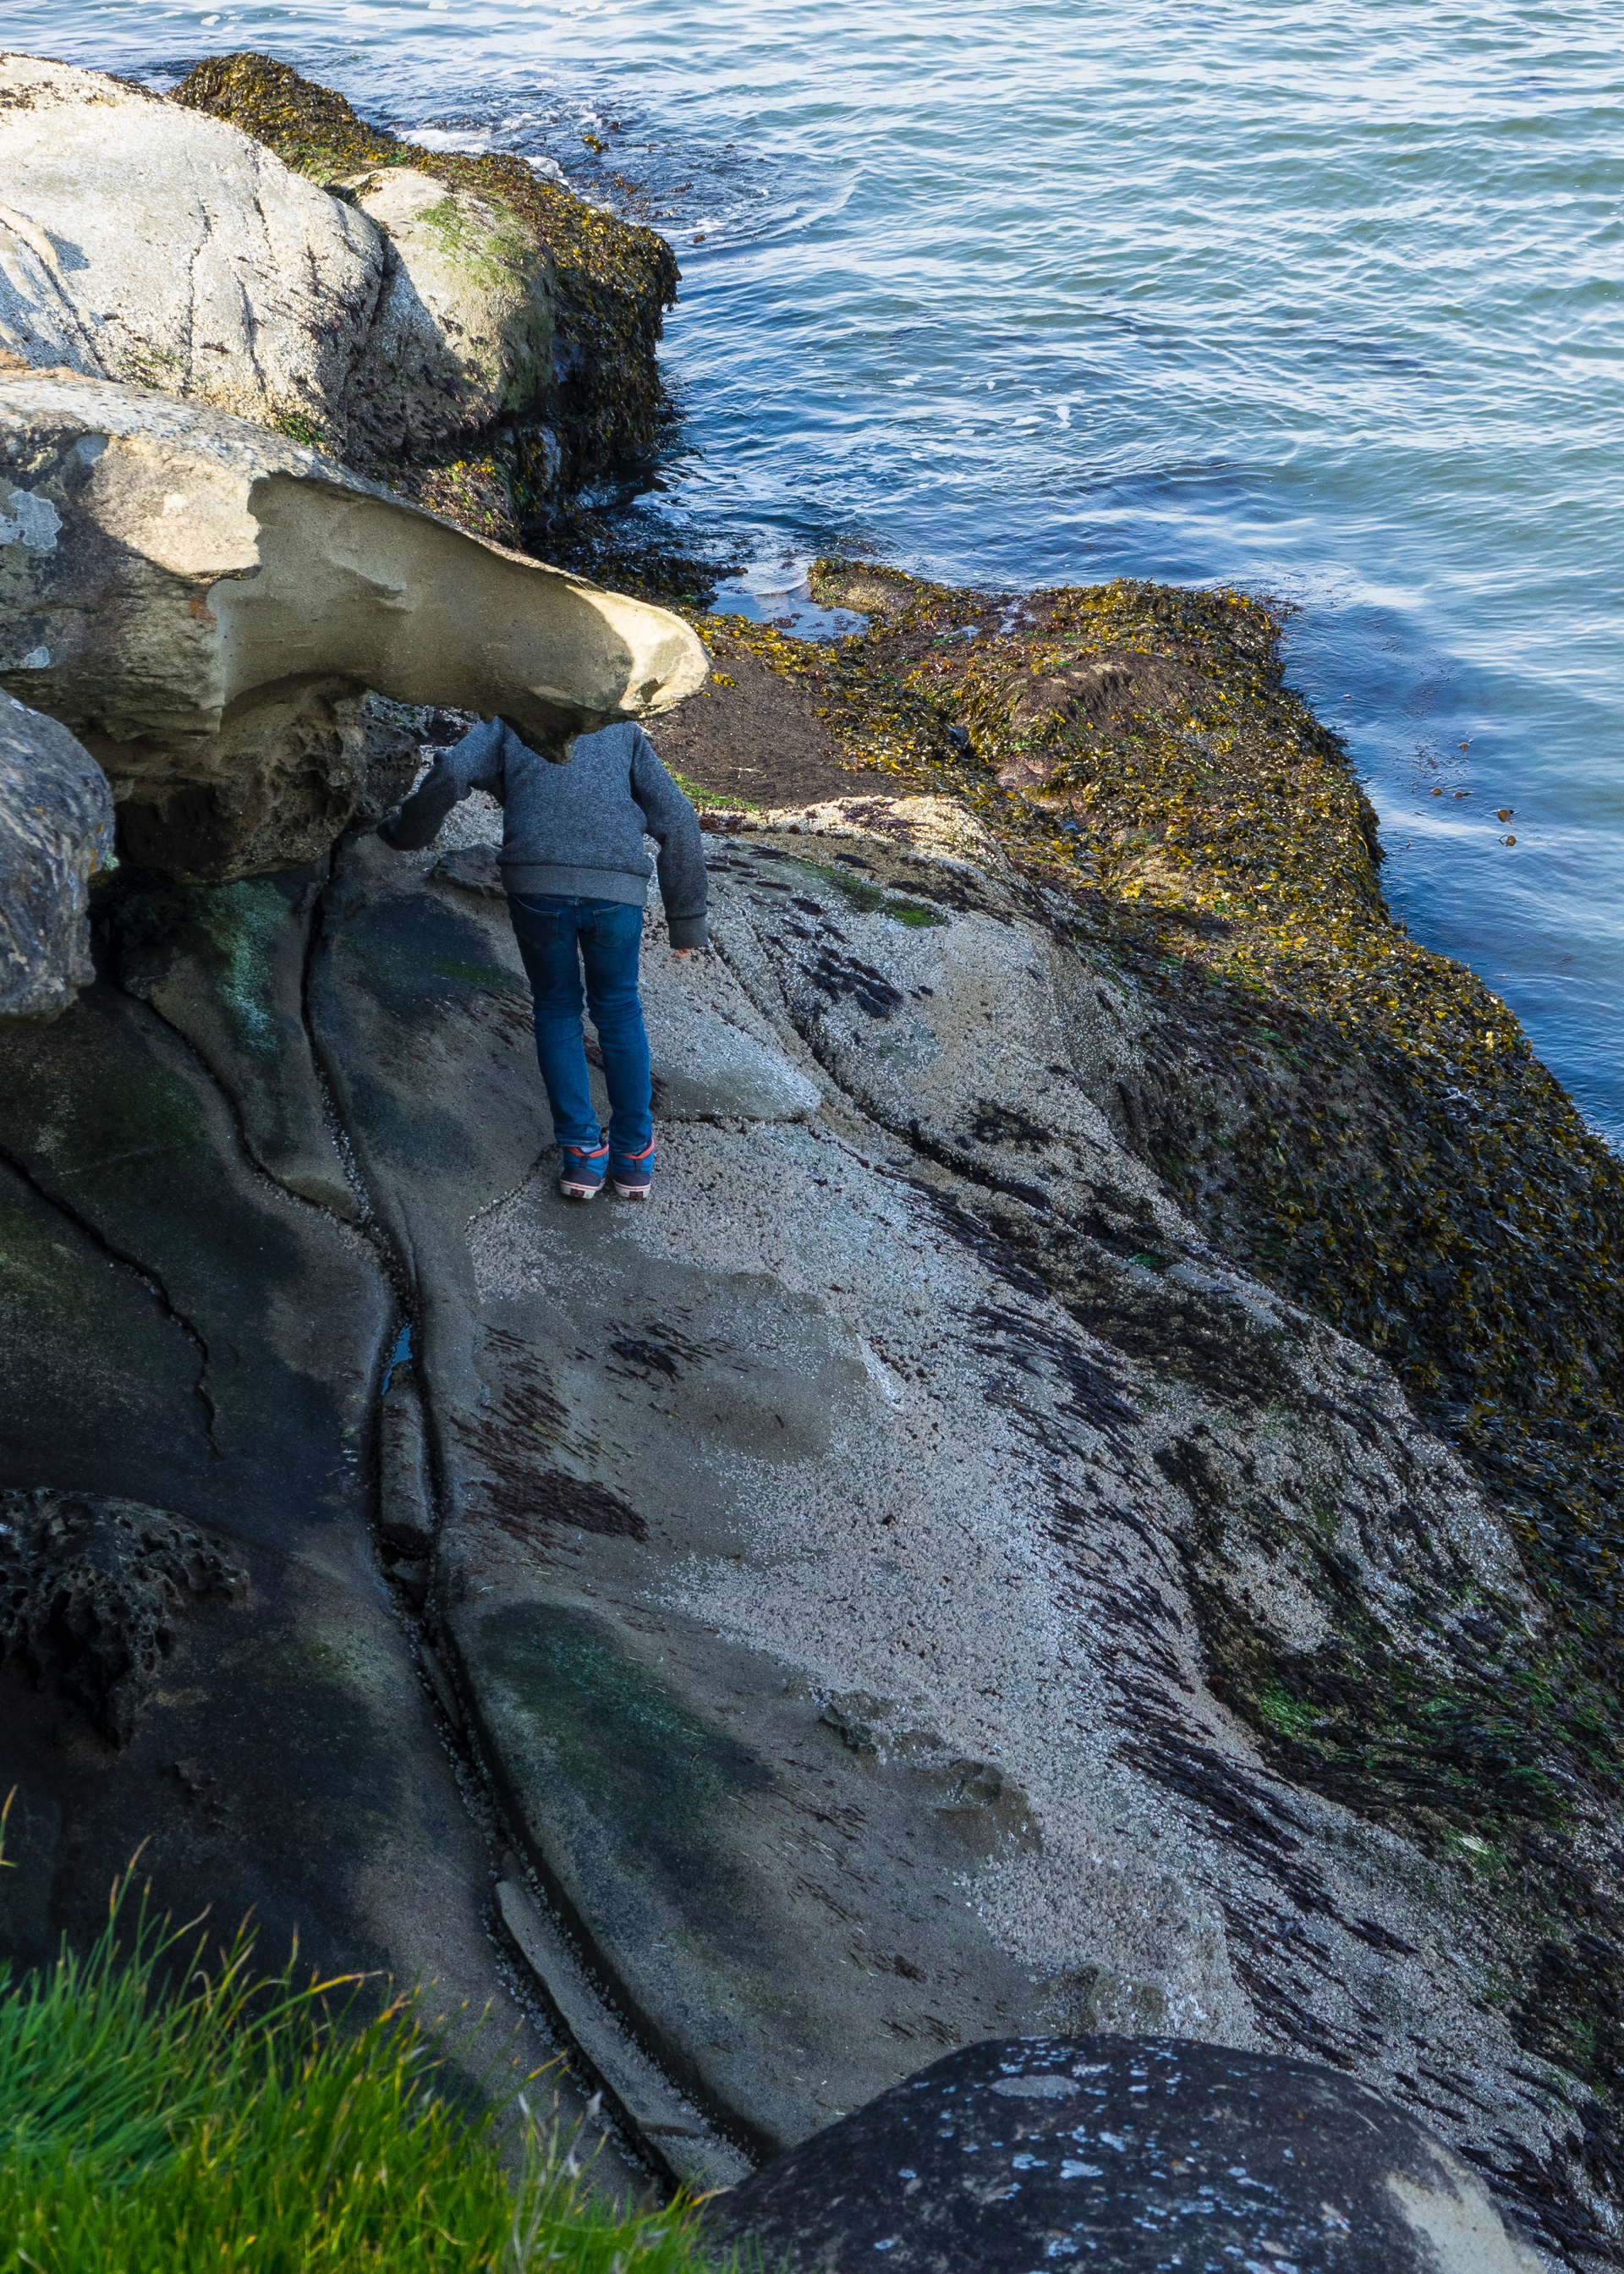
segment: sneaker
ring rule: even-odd
[[[559,1191],[565,1199],[582,1202],[590,1201],[602,1187],[609,1148],[606,1141],[593,1149],[564,1145],[560,1147],[562,1163],[559,1178]]]
[[[654,1144],[651,1141],[641,1153],[616,1162],[610,1169],[610,1177],[617,1193],[623,1199],[644,1202],[650,1195]]]

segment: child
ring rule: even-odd
[[[707,879],[697,815],[661,764],[648,738],[635,724],[620,724],[577,739],[567,764],[547,761],[499,719],[477,727],[438,758],[422,785],[379,830],[385,841],[403,851],[427,847],[456,802],[474,789],[487,791],[505,807],[504,840],[500,859],[515,936],[532,990],[538,1055],[562,1157],[559,1190],[568,1200],[588,1202],[608,1178],[622,1198],[643,1202],[650,1191],[653,1153],[650,1054],[638,993],[638,956],[650,877],[644,832],[658,841],[658,870],[673,953],[680,959],[706,945]],[[586,1000],[598,1036],[612,1111],[607,1141],[592,1108],[582,1023],[583,968]]]

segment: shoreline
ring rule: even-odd
[[[758,2152],[790,2146],[830,2108],[803,2049],[845,2037],[853,2106],[895,2077],[898,2042],[1036,2013],[1035,1991],[1071,2031],[1151,2030],[1302,2049],[1408,2090],[1407,2014],[1375,2014],[1379,1972],[1491,2080],[1496,2132],[1452,2082],[1456,2132],[1554,2247],[1583,2257],[1624,2170],[1624,1168],[1585,1127],[1512,1013],[1463,966],[1415,942],[1387,907],[1375,819],[1344,742],[1283,682],[1279,614],[1242,592],[1123,579],[1030,591],[951,587],[859,557],[819,560],[812,599],[865,628],[831,642],[725,614],[691,594],[668,613],[583,592],[473,541],[480,495],[440,496],[432,515],[282,441],[260,420],[47,372],[13,388],[20,464],[72,393],[76,438],[29,492],[29,576],[113,552],[93,519],[137,456],[102,434],[166,418],[237,454],[235,575],[268,608],[287,590],[250,694],[296,682],[313,653],[301,606],[313,589],[349,635],[361,561],[377,644],[331,666],[354,772],[298,838],[186,868],[162,816],[96,901],[94,980],[56,1026],[0,1036],[19,1284],[44,1322],[20,1338],[38,1392],[11,1488],[104,1494],[116,1564],[141,1509],[241,1532],[241,1631],[259,1633],[277,1745],[310,1710],[327,1739],[352,1710],[325,1660],[277,1706],[275,1652],[321,1620],[362,1630],[381,1694],[414,1697],[471,1781],[457,1900],[463,1980],[477,1984],[490,1884],[515,1884],[515,1856],[671,2073]],[[562,1211],[539,1148],[528,999],[491,850],[477,837],[402,863],[367,825],[455,731],[439,681],[470,653],[506,670],[485,619],[380,705],[408,524],[424,544],[423,628],[440,629],[487,573],[493,593],[528,580],[575,613],[506,677],[461,684],[462,718],[559,692],[547,675],[642,624],[661,670],[622,673],[581,715],[622,715],[652,690],[693,690],[653,737],[704,804],[718,953],[644,969],[673,1164],[664,1211]],[[868,1952],[898,1948],[927,1839],[972,1838],[977,1901],[949,1899],[922,1939],[936,1975],[869,1963],[793,1840],[750,1831],[755,1798],[854,1842],[883,1770],[884,1871],[863,1878]],[[330,229],[365,169],[446,163],[363,128],[340,98],[230,58],[199,91],[246,114],[269,87],[294,105],[280,130]],[[133,1705],[101,1736],[165,1776],[214,1698],[258,1679],[225,1626],[187,1613],[201,1678]],[[1174,1868],[1205,1924],[1144,1954],[1068,1864],[1107,1826],[1139,1872]],[[162,558],[130,547],[189,669],[229,612],[176,515]],[[53,1760],[55,1707],[39,1701],[15,1740],[117,1838],[151,1799],[89,1750]],[[86,1341],[116,1265],[139,1362],[79,1420]],[[308,486],[307,552],[274,565],[254,487]],[[402,1924],[357,1869],[357,1939],[421,1953],[439,1926]],[[281,1901],[301,1900],[276,1847],[181,1845],[181,1874],[252,1857]],[[335,1767],[310,1854],[342,1851],[359,1756]],[[14,668],[43,698],[90,702],[71,653]],[[417,1737],[379,1712],[372,1775],[406,1784]],[[219,1736],[232,1781],[268,1775],[259,1723]],[[433,1839],[402,1809],[384,1829],[406,1874]],[[943,1888],[970,1887],[962,1855],[933,1849]],[[241,744],[217,755],[223,796],[246,778]],[[289,742],[267,697],[267,778]],[[350,542],[363,504],[380,534],[364,560]]]

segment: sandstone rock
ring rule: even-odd
[[[354,811],[365,775],[363,692],[496,714],[561,758],[577,732],[665,708],[702,683],[707,666],[701,644],[680,618],[469,537],[292,443],[222,413],[132,388],[12,372],[0,374],[0,681],[78,732],[109,771],[130,855],[141,866],[208,881],[297,865],[325,849]]]
[[[347,389],[384,281],[384,244],[374,226],[235,128],[105,75],[39,58],[7,53],[0,56],[0,344],[35,366],[66,366],[86,376],[162,388],[342,451],[346,442]]]
[[[431,897],[372,839],[347,843],[310,990],[312,1020],[365,1187],[425,1291],[415,1368],[440,1460],[435,1603],[462,1708],[515,1838],[590,1966],[677,2083],[759,2153],[778,2152],[890,2087],[929,2048],[1021,2031],[1162,2029],[1240,2046],[1301,2050],[1410,2099],[1420,2028],[1434,2122],[1504,2173],[1560,2160],[1555,2080],[1474,1990],[1501,1946],[1464,1870],[1280,1773],[1210,1686],[1191,1575],[1219,1522],[1232,1585],[1290,1646],[1312,1647],[1327,1618],[1308,1566],[1269,1544],[1295,1509],[1392,1646],[1444,1682],[1458,1623],[1490,1598],[1537,1624],[1507,1530],[1375,1361],[1207,1248],[1117,1126],[1147,1039],[1133,992],[1056,935],[1042,900],[980,849],[974,824],[937,802],[864,797],[710,833],[714,956],[673,964],[651,914],[644,964],[658,1076],[681,1076],[680,1116],[659,1110],[656,1206],[570,1211],[555,1200],[522,974],[476,847],[416,856]],[[717,1021],[819,1094],[741,1093],[725,1058],[680,1046]]]
[[[1174,2039],[1104,2037],[981,2044],[951,2054],[796,2149],[720,2200],[713,2216],[718,2239],[759,2248],[762,2262],[793,2274],[852,2274],[881,2262],[896,2274],[1025,2274],[1040,2263],[1100,2264],[1116,2274],[1158,2274],[1166,2268],[1289,2270],[1289,2274],[1540,2274],[1541,2258],[1506,2226],[1478,2177],[1414,2118],[1347,2077],[1307,2063]]]
[[[362,174],[337,186],[381,232],[385,248],[384,281],[376,312],[350,388],[350,425],[356,444],[378,458],[405,456],[530,409],[553,387],[553,274],[552,258],[506,209],[404,165]]]
[[[113,800],[102,770],[64,727],[11,699],[0,699],[0,1018],[49,1016],[62,1010],[92,977],[87,910],[89,877],[112,855]]]

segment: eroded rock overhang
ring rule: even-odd
[[[561,761],[576,734],[666,708],[700,686],[709,667],[699,639],[677,616],[470,536],[297,444],[233,417],[152,391],[16,369],[0,377],[0,686],[68,727],[105,768],[120,807],[126,847],[141,865],[174,877],[216,881],[292,865],[323,853],[351,817],[360,786],[359,705],[368,688],[407,703],[439,703],[507,719],[519,734]]]

